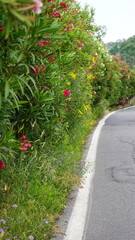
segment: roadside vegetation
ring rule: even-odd
[[[135,35],[131,37],[126,40],[125,39],[116,41],[117,42],[110,42],[105,45],[108,47],[109,51],[110,54],[114,55],[119,54],[120,59],[127,62],[127,63],[131,68],[135,70]]]
[[[25,240],[29,239],[42,240],[49,240],[55,231],[55,221],[62,213],[71,190],[79,185],[80,179],[85,169],[81,160],[84,145],[88,135],[92,131],[97,119],[103,115],[106,110],[119,104],[124,105],[135,93],[135,72],[125,62],[121,61],[118,56],[110,57],[100,38],[102,30],[94,22],[94,11],[86,7],[82,9],[75,1],[47,0],[42,1],[38,0],[1,0],[0,5],[0,68],[1,72],[0,87],[0,174],[1,178],[0,191],[1,216],[0,223],[0,240]]]

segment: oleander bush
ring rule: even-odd
[[[1,221],[0,236],[2,240],[9,239],[49,239],[55,231],[55,222],[64,208],[65,202],[71,189],[77,185],[83,172],[82,153],[83,145],[96,120],[103,115],[106,109],[120,104],[124,104],[134,95],[135,85],[135,72],[124,62],[120,61],[119,56],[110,57],[100,38],[101,29],[94,24],[94,11],[86,6],[83,10],[75,1],[47,0],[42,1],[38,0],[0,0],[0,68],[1,72],[0,89],[0,160],[1,182]]]

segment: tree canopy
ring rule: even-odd
[[[119,54],[122,61],[126,61],[126,62],[131,68],[135,69],[135,35],[131,37],[126,40],[125,39],[116,41],[117,42],[110,42],[105,45],[108,47],[109,51],[110,54],[113,55]]]

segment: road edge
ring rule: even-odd
[[[84,174],[82,182],[83,182],[82,186],[79,190],[76,199],[67,227],[63,240],[82,240],[83,236],[84,229],[86,216],[87,214],[88,204],[90,204],[89,200],[89,196],[90,188],[92,191],[92,181],[94,176],[95,170],[95,161],[98,141],[101,130],[104,125],[106,120],[113,114],[117,111],[114,111],[104,116],[99,122],[96,128],[95,128],[91,142],[85,162],[87,168],[87,172]]]

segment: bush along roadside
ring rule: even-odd
[[[50,239],[55,230],[55,222],[62,212],[70,191],[78,185],[82,174],[85,169],[81,161],[83,146],[89,133],[93,128],[96,120],[103,115],[106,109],[119,105],[123,105],[134,95],[135,87],[135,72],[124,62],[120,61],[119,56],[110,56],[99,38],[101,30],[94,23],[94,11],[86,7],[82,9],[75,1],[46,0],[42,1],[38,0],[2,0],[0,4],[0,67],[1,72],[0,89],[0,153],[1,195],[0,199],[1,205],[0,236],[2,240]]]

